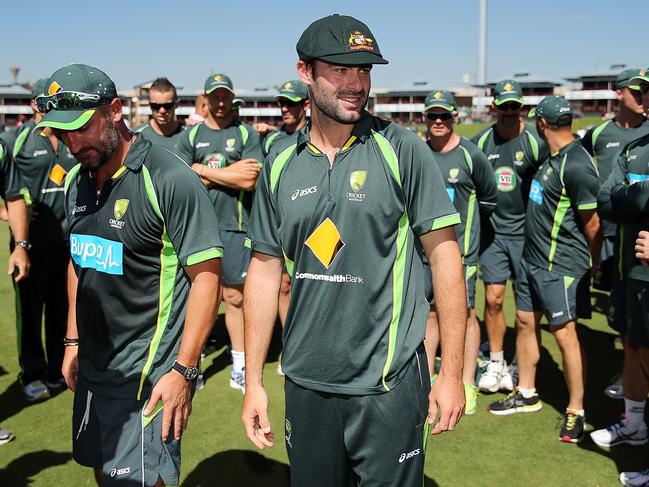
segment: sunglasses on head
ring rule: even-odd
[[[52,110],[60,110],[64,111],[69,110],[89,109],[96,108],[101,105],[110,103],[110,99],[104,99],[99,95],[73,91],[61,91],[52,95],[40,95],[35,100],[37,108],[40,112],[45,114]]]
[[[168,111],[174,108],[177,102],[173,101],[172,102],[164,103],[156,103],[150,102],[149,105],[152,111],[158,111],[162,108],[163,108]]]
[[[281,108],[282,107],[285,106],[291,108],[296,106],[302,103],[303,102],[298,102],[283,98],[277,101]]]
[[[450,121],[453,117],[452,113],[448,112],[436,113],[431,112],[427,112],[426,117],[428,120],[434,122],[438,120],[438,119],[442,121],[442,122],[446,122]]]

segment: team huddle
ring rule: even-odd
[[[225,73],[212,73],[204,83],[205,112],[182,124],[176,120],[177,89],[165,78],[155,79],[148,93],[152,119],[130,131],[113,81],[102,70],[81,63],[65,66],[33,87],[34,120],[0,140],[1,184],[13,240],[9,264],[16,282],[21,383],[27,400],[40,400],[66,386],[74,392],[72,428],[73,458],[93,470],[98,485],[178,485],[181,437],[188,422],[203,350],[223,298],[232,359],[229,386],[244,393],[242,419],[246,435],[259,449],[275,445],[262,376],[275,322],[284,327],[280,374],[285,376],[285,439],[292,486],[422,485],[428,435],[453,430],[463,414],[475,414],[478,393],[510,392],[487,408],[494,416],[541,410],[541,397],[534,385],[540,355],[539,324],[544,315],[562,353],[568,396],[558,439],[575,444],[584,438],[584,352],[577,333],[577,318],[590,318],[590,283],[611,291],[609,324],[622,336],[625,354],[622,384],[615,389],[625,402],[625,417],[589,436],[599,446],[648,443],[643,407],[649,391],[649,153],[649,76],[640,70],[625,70],[614,84],[620,104],[616,118],[579,137],[572,133],[573,112],[567,100],[556,96],[544,97],[526,123],[521,117],[523,91],[514,79],[495,84],[493,104],[496,122],[470,140],[456,134],[457,104],[452,92],[434,89],[425,99],[426,142],[404,128],[366,112],[373,65],[388,63],[368,27],[353,17],[334,15],[312,22],[297,42],[297,78],[284,82],[277,95],[283,126],[241,123],[233,83]],[[481,331],[474,307],[477,278],[485,283],[485,325],[489,345],[487,370],[476,377]],[[503,303],[507,280],[512,281],[516,303],[516,347],[506,361]],[[649,485],[649,470],[620,474],[623,486]],[[46,355],[40,337],[42,310],[46,316]],[[12,434],[0,429],[0,443]]]

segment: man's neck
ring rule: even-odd
[[[551,132],[546,130],[546,137],[551,156],[556,156],[560,151],[562,149],[571,143],[575,140],[575,137],[568,126],[567,130],[562,129]]]
[[[519,124],[511,127],[508,127],[498,123],[496,123],[494,127],[496,131],[500,137],[506,140],[511,140],[515,138],[523,132],[525,128],[525,123],[519,120]]]
[[[43,117],[43,114],[39,112],[35,112],[34,115],[33,119],[36,124],[40,123]]]
[[[150,125],[154,132],[155,132],[159,135],[165,136],[169,136],[173,134],[177,130],[179,123],[175,118],[170,121],[170,123],[164,125],[160,125],[154,117],[150,121]]]
[[[221,130],[231,125],[234,119],[234,113],[230,113],[230,114],[224,117],[215,117],[210,113],[207,118],[205,122],[207,126],[215,130]]]
[[[632,111],[622,106],[618,112],[615,117],[615,121],[621,128],[626,129],[635,128],[639,126],[646,120],[644,115]]]
[[[333,166],[333,162],[336,155],[348,140],[356,124],[344,124],[336,121],[321,112],[313,105],[311,115],[311,123],[310,138],[312,144],[328,156],[330,167]]]
[[[432,150],[436,152],[442,153],[446,153],[452,150],[458,146],[460,142],[460,136],[454,132],[452,132],[447,135],[440,137],[429,137],[428,143]]]
[[[126,131],[120,130],[120,142],[117,149],[111,158],[94,172],[96,184],[98,189],[101,190],[105,182],[113,176],[122,166],[131,147],[136,140],[136,136],[126,129]]]
[[[303,117],[295,123],[291,124],[284,124],[283,128],[286,133],[291,134],[292,134],[302,129],[306,124],[306,117]]]

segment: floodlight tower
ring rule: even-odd
[[[484,87],[486,84],[486,60],[487,56],[486,52],[487,40],[487,6],[488,0],[479,0],[479,38],[478,55],[477,82],[480,87],[478,92],[480,97],[484,97],[486,94],[486,90]],[[477,109],[481,113],[484,109],[483,105]]]

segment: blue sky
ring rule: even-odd
[[[376,1],[350,0],[317,3],[305,2],[193,0],[124,1],[66,0],[58,1],[3,2],[0,35],[0,80],[9,81],[9,67],[15,64],[22,68],[19,80],[26,81],[47,76],[70,61],[91,64],[107,72],[120,88],[130,88],[135,84],[164,75],[177,85],[197,90],[210,72],[221,71],[230,75],[238,89],[277,85],[295,76],[296,40],[310,22],[331,13],[353,15],[368,24],[390,64],[373,70],[373,86],[378,87],[398,87],[417,81],[429,81],[441,87],[461,87],[463,74],[467,73],[475,80],[477,58],[478,0]],[[589,72],[605,70],[612,64],[625,63],[630,67],[647,67],[649,63],[646,22],[649,17],[649,0],[543,0],[539,2],[504,0],[490,0],[488,30],[488,79],[493,80],[519,72],[530,72],[555,81]]]

